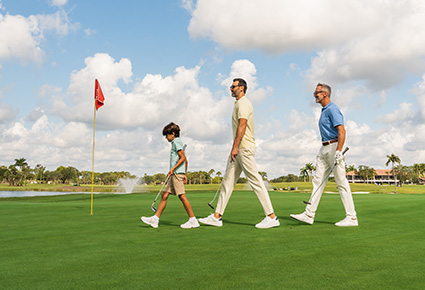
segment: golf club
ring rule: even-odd
[[[302,201],[306,204],[311,205],[311,201],[313,197],[318,191],[321,187],[328,179],[332,171],[333,171],[337,164],[336,160],[334,164],[332,167],[329,171],[326,176],[322,181],[321,183],[316,189],[311,196],[309,201]],[[344,155],[349,149],[347,146],[344,151],[343,150],[342,155]]]
[[[170,176],[171,175],[167,175],[166,179],[165,179],[164,183],[161,188],[154,200],[151,206],[151,208],[156,214],[157,208],[154,206],[160,194],[162,193],[163,189],[167,183]],[[183,147],[183,150],[184,152],[187,146],[186,143]]]
[[[224,179],[224,176],[223,179],[218,188],[212,201],[207,204],[214,210],[215,209],[213,205],[212,207],[212,204],[216,198],[217,195],[220,190],[221,187]]]

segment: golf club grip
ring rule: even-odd
[[[349,149],[349,147],[347,147],[343,150],[342,154],[344,155]]]

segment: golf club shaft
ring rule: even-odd
[[[305,204],[310,204],[311,206],[311,200],[312,200],[314,196],[322,186],[328,179],[332,171],[333,171],[337,164],[336,160],[334,164],[320,184],[313,193],[310,198],[308,202],[304,201]],[[343,150],[342,154],[344,155],[349,149],[350,148],[346,147],[345,150]]]
[[[155,212],[156,212],[156,208],[154,206],[160,194],[162,193],[163,189],[167,183],[170,176],[171,175],[167,175],[166,179],[165,179],[164,183],[161,188],[154,200],[151,206],[151,209]]]
[[[219,187],[216,192],[212,201],[207,204],[213,209],[215,209],[213,205],[212,207],[212,204],[215,200],[217,196],[217,195],[221,188],[225,177],[226,175],[227,169],[225,173],[225,174],[219,186]],[[229,162],[233,162],[231,160],[231,158]]]
[[[224,178],[223,179],[220,184],[218,188],[212,201],[209,203],[208,204],[213,210],[214,208],[212,205],[212,204],[215,200],[217,196],[217,195],[220,190],[221,189]]]

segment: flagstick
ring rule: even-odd
[[[94,116],[93,133],[93,145],[92,162],[92,176],[91,193],[91,213],[89,214],[93,215],[93,192],[94,174],[94,161],[95,143],[95,131],[96,113],[96,105],[95,103],[94,110]]]

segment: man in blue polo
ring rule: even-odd
[[[321,104],[322,110],[319,122],[319,127],[322,140],[322,145],[316,160],[316,171],[312,182],[314,195],[311,196],[310,202],[303,213],[295,215],[293,214],[289,215],[294,219],[309,224],[313,224],[317,208],[325,186],[327,181],[323,182],[322,186],[318,188],[322,182],[327,176],[333,165],[337,163],[334,169],[335,180],[346,212],[346,217],[334,225],[339,226],[358,226],[358,222],[351,191],[346,175],[344,155],[341,153],[344,145],[346,132],[345,130],[343,116],[339,109],[330,99],[331,93],[331,89],[328,85],[319,83],[316,88],[314,95],[317,103]]]

